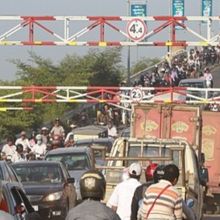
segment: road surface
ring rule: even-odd
[[[203,220],[217,220],[218,219],[219,220],[220,219],[220,215],[206,215]]]

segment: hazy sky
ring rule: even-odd
[[[30,15],[35,16],[33,15],[70,16],[80,16],[78,15],[87,16],[101,15],[118,16],[123,16],[127,15],[128,5],[128,0],[82,0],[78,1],[74,0],[9,0],[0,0],[1,5],[0,10],[0,16],[7,15]],[[19,58],[25,62],[28,58],[28,51],[33,51],[46,58],[50,58],[55,63],[59,62],[66,54],[77,54],[82,55],[87,52],[88,48],[84,47],[75,47],[57,46],[45,47],[13,46],[0,46],[0,80],[10,80],[15,79],[16,67],[8,61],[10,60]],[[141,47],[142,48],[134,48],[130,51],[132,55],[131,60],[132,63],[144,56],[151,57],[162,56],[166,50],[165,48]],[[148,15],[169,15],[169,4],[170,0],[148,0]],[[185,0],[185,15],[200,15],[201,8],[200,6],[201,0]],[[213,11],[213,15],[218,15],[220,10],[220,4],[216,3],[220,0],[213,0],[214,4]],[[9,29],[15,25],[11,26],[0,21],[0,35],[4,27]],[[127,52],[126,47],[123,51],[123,60],[126,66]],[[134,1],[131,2],[144,2],[140,0]]]

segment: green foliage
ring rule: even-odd
[[[29,53],[29,59],[27,63],[17,59],[12,61],[17,67],[17,80],[12,82],[0,81],[0,85],[8,85],[12,86],[16,85],[27,86],[35,85],[54,86],[117,86],[124,76],[126,67],[122,67],[121,56],[121,48],[109,48],[101,50],[93,49],[84,56],[79,56],[75,54],[68,55],[56,65],[50,60],[41,57],[32,52]],[[35,111],[18,111],[0,112],[0,139],[9,134],[17,134],[23,129],[27,130],[31,128],[35,130],[40,127],[42,123],[51,121],[55,118],[59,116],[62,120],[62,116],[66,111],[71,110],[76,107],[76,104],[61,104],[55,103],[45,104],[28,104],[33,107]],[[155,64],[160,60],[155,58],[153,59],[143,59],[135,64],[132,68],[132,73],[135,73]],[[4,92],[0,91],[1,96],[12,92],[9,90]],[[15,104],[11,103],[6,106],[21,106],[20,103]],[[5,103],[0,103],[0,107],[6,107]]]
[[[116,48],[114,49],[107,49],[103,52],[97,53],[94,51],[91,55],[94,59],[94,63],[92,63],[91,68],[92,75],[90,78],[90,85],[99,86],[117,86],[121,80],[122,78],[122,68],[120,64],[121,62],[120,48]]]
[[[134,74],[143,70],[156,64],[160,61],[158,58],[154,58],[150,59],[151,58],[142,58],[142,59],[132,66],[131,71],[132,74]]]

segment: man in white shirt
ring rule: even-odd
[[[114,190],[107,204],[110,207],[120,216],[121,220],[130,220],[131,210],[131,204],[134,192],[138,186],[142,185],[139,181],[141,175],[142,169],[141,165],[138,163],[132,163],[129,167],[128,171],[129,175],[130,178],[127,179],[117,185]]]
[[[77,126],[75,124],[71,124],[70,126],[71,130],[67,135],[65,139],[64,144],[65,146],[68,145],[70,140],[74,140],[74,131],[73,133],[74,130]]]
[[[15,145],[22,144],[23,146],[24,153],[25,152],[27,152],[31,150],[31,148],[28,138],[26,136],[26,132],[24,131],[23,130],[20,134],[20,138],[17,139],[15,143]]]
[[[16,153],[16,147],[13,142],[14,142],[14,141],[13,137],[8,137],[7,140],[7,144],[4,145],[2,149],[1,154],[2,159],[7,160],[5,159],[10,158],[11,160],[12,156]]]
[[[209,68],[206,68],[205,72],[204,73],[204,77],[206,81],[207,86],[208,88],[212,88],[213,86],[213,77],[211,73]]]
[[[41,134],[38,134],[36,137],[36,143],[33,147],[31,151],[33,154],[37,155],[42,156],[46,154],[47,147],[46,144],[43,143],[43,139]]]
[[[23,151],[23,147],[22,144],[18,144],[16,147],[16,151],[14,155],[13,155],[11,160],[13,163],[23,161],[27,160],[26,159],[26,157]]]
[[[58,136],[62,138],[62,140],[65,136],[65,131],[63,127],[60,123],[60,119],[58,118],[57,117],[54,123],[54,125],[51,130],[49,134],[49,136],[53,138],[54,136]]]
[[[116,125],[112,125],[114,124],[110,121],[108,123],[108,137],[113,138],[117,138],[118,134],[117,135],[117,130],[115,126]]]

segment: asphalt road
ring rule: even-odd
[[[220,219],[220,215],[207,215],[202,219],[205,220],[217,220],[218,219],[219,220]]]

